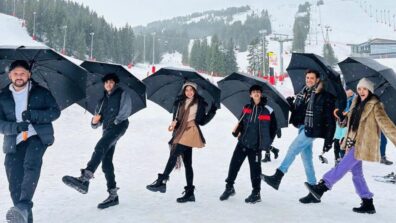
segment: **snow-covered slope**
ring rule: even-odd
[[[40,181],[34,198],[35,204],[34,208],[35,222],[78,223],[93,222],[97,223],[156,222],[306,222],[394,222],[395,186],[372,181],[371,175],[382,175],[395,170],[394,166],[385,166],[375,163],[364,163],[364,169],[370,189],[376,194],[374,200],[378,213],[374,215],[363,215],[352,213],[351,208],[359,205],[360,200],[355,193],[350,175],[341,180],[331,191],[324,195],[322,203],[313,205],[303,205],[298,202],[299,198],[306,195],[307,191],[304,187],[305,175],[299,156],[283,180],[279,192],[262,183],[262,202],[254,205],[245,204],[244,199],[251,191],[248,163],[246,161],[241,169],[235,186],[237,194],[228,201],[220,202],[218,198],[224,189],[229,163],[236,141],[231,135],[231,130],[237,121],[227,109],[223,107],[209,124],[202,129],[208,144],[205,148],[193,151],[194,182],[196,189],[196,203],[179,204],[174,200],[181,195],[185,182],[183,169],[172,173],[166,194],[153,193],[146,190],[145,185],[150,184],[163,169],[169,154],[167,143],[170,137],[167,127],[171,120],[171,115],[154,103],[148,101],[147,108],[130,118],[130,126],[125,135],[118,143],[114,159],[117,183],[120,188],[120,205],[103,211],[97,210],[96,205],[107,196],[104,177],[99,167],[91,184],[88,195],[82,195],[65,186],[61,181],[63,175],[79,175],[79,168],[84,168],[101,134],[101,130],[92,130],[89,124],[91,116],[78,106],[74,105],[62,112],[61,117],[54,123],[56,142],[46,152]],[[283,138],[275,140],[274,145],[281,149],[280,157],[272,162],[262,165],[263,173],[272,174],[280,163],[297,132],[295,128],[291,126],[283,131]],[[0,219],[4,218],[6,210],[12,205],[9,195],[4,166],[0,164]],[[1,35],[7,36],[7,40],[1,39],[2,44],[9,45],[18,44],[31,45],[29,37],[21,35],[18,27],[12,26],[5,30],[1,29]],[[323,140],[316,140],[314,146],[314,163],[318,179],[333,166],[333,157],[331,153],[324,155],[330,160],[330,164],[321,164],[317,158],[323,145]],[[131,71],[141,79],[145,77],[148,69],[147,65],[138,64]],[[390,160],[396,160],[395,146],[390,143],[387,151]],[[175,59],[164,60],[160,66],[175,66]],[[4,24],[3,18],[9,19],[0,14],[0,24]],[[4,162],[4,155],[0,155],[0,163]],[[291,86],[290,81],[284,85]],[[279,89],[285,93],[284,87]],[[0,144],[4,141],[1,137]]]

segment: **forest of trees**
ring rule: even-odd
[[[293,29],[293,36],[292,51],[295,52],[304,53],[305,51],[305,43],[307,39],[309,33],[310,27],[310,5],[307,1],[303,4],[299,5],[298,10],[295,16],[295,19]]]
[[[93,58],[99,61],[127,64],[140,62],[157,63],[161,60],[161,56],[166,53],[179,52],[183,54],[183,63],[188,64],[197,69],[220,75],[228,74],[237,70],[235,55],[235,49],[242,51],[247,50],[249,44],[260,35],[259,31],[264,29],[271,33],[271,24],[268,12],[264,10],[260,12],[251,11],[250,6],[234,7],[222,10],[215,10],[198,13],[194,13],[190,15],[151,23],[146,26],[131,27],[128,23],[122,27],[117,27],[109,23],[102,17],[87,7],[74,2],[62,0],[46,0],[32,1],[16,0],[15,16],[26,21],[26,26],[29,34],[33,36],[33,27],[35,21],[35,35],[36,39],[61,52],[63,48],[64,37],[66,31],[66,54],[84,60],[90,58],[91,40],[93,44]],[[0,13],[14,15],[14,0],[0,0]],[[239,13],[248,13],[245,21],[233,21],[233,16]],[[189,52],[190,39],[196,39],[193,49]],[[212,42],[205,41],[206,37],[211,37]]]

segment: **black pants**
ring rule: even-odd
[[[32,218],[31,210],[33,206],[32,199],[34,195],[40,176],[42,164],[42,159],[47,147],[43,144],[38,136],[32,136],[26,141],[19,143],[16,148],[16,153],[6,154],[5,161],[5,166],[7,177],[9,184],[9,189],[14,206],[29,211],[29,218]]]
[[[338,139],[334,139],[334,152],[335,158],[336,160],[340,158],[343,158],[345,153],[345,151],[343,150],[341,150],[340,144],[340,140]]]
[[[178,144],[177,143],[175,147],[172,151],[171,149],[170,155],[163,173],[164,176],[169,177],[170,174],[174,168],[176,164],[178,156],[182,155],[183,162],[184,164],[186,177],[187,187],[192,187],[193,185],[193,179],[194,175],[192,165],[192,148],[184,145]]]
[[[102,137],[97,144],[90,160],[87,165],[86,169],[94,173],[97,169],[100,163],[102,163],[102,169],[105,175],[107,183],[107,188],[111,189],[116,187],[116,183],[115,179],[113,161],[113,157],[117,141],[124,135],[130,123],[126,120],[110,128],[104,129]]]
[[[260,176],[261,172],[261,150],[255,150],[246,148],[240,143],[238,143],[235,149],[231,160],[227,179],[226,180],[228,187],[233,186],[238,173],[246,157],[248,158],[250,169],[250,175],[253,191],[258,192],[261,190],[261,180]]]

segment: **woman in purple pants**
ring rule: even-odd
[[[396,145],[396,127],[385,112],[384,107],[376,95],[373,94],[374,90],[374,84],[369,80],[364,78],[359,81],[357,87],[358,95],[353,102],[350,111],[347,116],[347,132],[342,144],[342,149],[346,150],[346,154],[339,164],[326,173],[320,182],[316,185],[305,184],[311,194],[319,200],[325,192],[331,189],[340,179],[344,177],[347,172],[352,171],[352,178],[356,192],[362,200],[361,206],[357,208],[353,208],[353,211],[359,213],[367,213],[372,214],[376,212],[373,203],[373,194],[369,189],[364,178],[362,166],[362,161],[380,162],[379,141],[381,131]]]

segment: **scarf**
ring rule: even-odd
[[[305,127],[311,128],[313,127],[314,111],[314,105],[316,93],[316,87],[318,86],[315,86],[311,88],[305,87],[297,94],[296,98],[295,107],[297,108],[305,104],[307,106],[306,111],[304,122]]]

